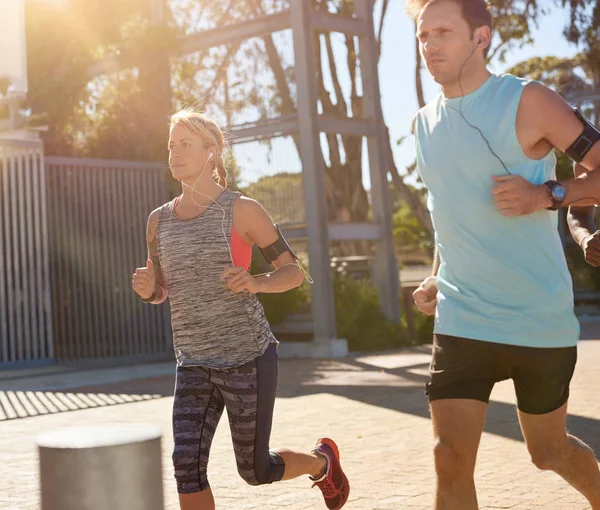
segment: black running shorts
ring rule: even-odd
[[[473,399],[488,403],[491,392],[496,382],[513,379],[519,411],[530,414],[544,414],[554,411],[567,402],[569,395],[569,387],[575,368],[577,357],[577,347],[553,348],[537,348],[508,345],[442,335],[434,335],[433,352],[430,368],[430,378],[426,386],[426,393],[431,401],[443,399]]]

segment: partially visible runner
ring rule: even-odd
[[[418,170],[428,191],[427,203],[435,230],[436,251],[432,278],[427,278],[413,296],[420,310],[435,315],[433,354],[426,391],[429,397],[435,444],[436,495],[435,510],[474,510],[478,508],[474,471],[490,395],[496,382],[510,379],[514,382],[520,426],[532,461],[539,469],[554,471],[585,496],[594,510],[600,510],[600,473],[593,450],[565,430],[570,382],[575,370],[580,329],[574,310],[572,282],[558,230],[557,209],[574,203],[581,207],[598,203],[600,170],[586,172],[569,181],[555,182],[556,148],[565,152],[589,171],[600,166],[600,136],[557,94],[540,83],[530,82],[509,74],[495,75],[485,67],[492,34],[492,15],[485,0],[407,0],[408,10],[417,22],[418,45],[428,69],[443,91],[415,115],[414,124]]]
[[[582,207],[571,206],[568,211],[567,218],[569,228],[573,238],[582,249],[586,262],[595,267],[600,267],[600,231],[597,227],[595,221],[597,206],[591,205],[592,206]],[[588,170],[578,163],[574,166],[574,171],[576,175],[584,175]]]
[[[208,117],[187,109],[172,115],[169,142],[169,165],[174,178],[182,183],[182,194],[149,214],[147,230],[148,258],[146,267],[137,268],[131,285],[143,301],[159,305],[169,296],[172,319],[173,340],[177,363],[173,415],[174,450],[173,461],[181,510],[211,510],[216,506],[207,477],[207,467],[212,440],[223,410],[227,408],[238,472],[249,485],[260,485],[309,475],[313,485],[321,489],[328,509],[341,509],[349,497],[349,484],[340,464],[338,447],[330,438],[320,438],[311,453],[301,453],[282,448],[271,450],[269,445],[278,374],[277,344],[256,293],[280,293],[301,285],[304,275],[295,255],[265,210],[257,202],[227,188],[227,177],[223,156],[226,143],[221,129]],[[276,267],[272,273],[254,276],[249,274],[252,247],[257,244],[265,259]]]

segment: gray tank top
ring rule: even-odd
[[[234,294],[220,278],[225,266],[232,264],[223,229],[230,247],[233,218],[233,203],[240,193],[226,189],[203,213],[192,219],[184,220],[177,217],[174,210],[174,200],[160,207],[157,233],[159,258],[169,297],[174,347],[178,365],[226,369],[240,366],[263,354],[270,343],[276,342],[257,296],[247,292]]]

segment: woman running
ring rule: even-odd
[[[212,119],[190,110],[182,110],[171,117],[169,144],[169,165],[174,178],[182,183],[182,195],[151,212],[147,227],[148,258],[146,267],[136,269],[132,282],[133,290],[147,303],[160,304],[169,296],[174,346],[177,362],[173,415],[174,450],[173,461],[181,510],[210,510],[216,507],[207,477],[207,467],[211,443],[223,410],[227,408],[238,472],[249,485],[261,485],[306,475],[322,492],[328,509],[342,509],[349,495],[349,483],[340,465],[338,448],[330,438],[320,438],[310,453],[301,453],[282,448],[271,450],[269,444],[278,373],[277,344],[256,294],[284,292],[300,285],[304,277],[295,255],[265,210],[257,202],[227,188],[227,175],[222,154],[227,145],[222,132]],[[248,274],[254,243],[275,269],[272,273],[255,276]]]

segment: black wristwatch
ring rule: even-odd
[[[558,210],[563,204],[565,200],[566,196],[566,189],[559,182],[552,180],[547,181],[543,184],[549,189],[549,195],[552,202],[552,206],[547,208],[549,210]]]

